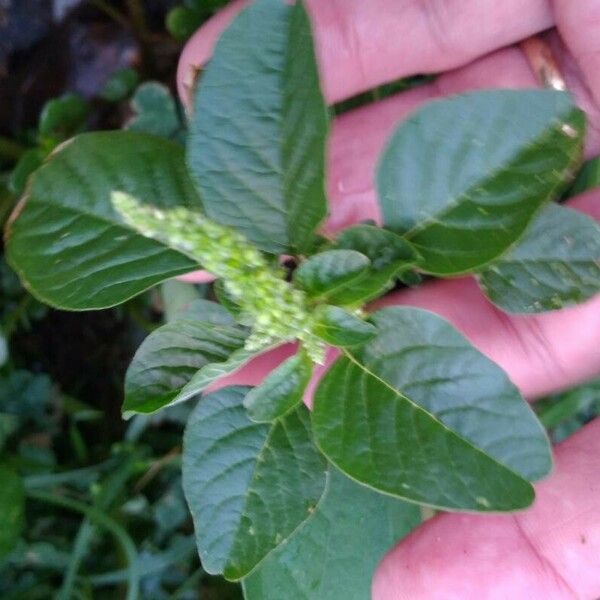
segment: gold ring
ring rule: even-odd
[[[542,37],[535,35],[521,42],[520,46],[523,52],[540,84],[544,87],[566,92],[567,86],[565,80],[549,45]]]

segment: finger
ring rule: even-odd
[[[206,390],[206,394],[228,386],[237,385],[257,386],[263,381],[268,374],[282,362],[296,353],[298,348],[297,344],[293,343],[288,343],[262,353],[244,365],[236,371],[215,381]]]
[[[211,274],[205,271],[195,271],[175,278],[183,282],[199,284],[204,283],[209,283],[214,281],[215,277]]]
[[[567,0],[554,0],[553,5],[558,29],[547,36],[554,54],[557,58],[568,88],[578,99],[578,103],[588,114],[588,142],[600,150],[600,40],[597,29],[600,25],[600,4],[595,0],[582,0],[574,3]]]
[[[598,33],[600,29],[600,3],[596,0],[580,0],[576,2],[569,0],[553,0],[553,7],[561,37],[569,49],[583,75],[583,79],[587,82],[589,91],[597,106],[600,106],[600,37]]]
[[[554,600],[594,600],[600,596],[600,470],[597,465],[600,452],[600,420],[596,420],[556,448],[556,470],[550,478],[536,485],[536,500],[531,510],[514,515],[494,516],[446,514],[435,517],[420,527],[388,554],[381,563],[374,577],[373,600],[526,600],[532,598]]]
[[[553,23],[548,0],[505,0],[501,3],[494,0],[365,0],[307,0],[306,4],[314,25],[314,32],[324,91],[329,102],[336,102],[391,80],[417,73],[440,72],[466,64],[478,57],[551,27]],[[246,2],[238,0],[218,14],[194,35],[187,45],[181,57],[178,73],[179,91],[184,102],[188,102],[190,85],[198,67],[206,63],[220,34]]]

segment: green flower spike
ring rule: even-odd
[[[112,204],[127,223],[145,236],[162,242],[196,260],[203,268],[222,280],[227,291],[240,306],[244,321],[252,324],[252,332],[246,342],[247,350],[257,350],[274,343],[299,339],[312,361],[323,363],[325,346],[313,333],[313,322],[304,292],[293,288],[285,279],[285,272],[280,268],[269,264],[261,252],[249,243],[244,236],[227,227],[217,224],[198,213],[183,207],[165,210],[144,204],[127,193],[116,191],[111,194]]]

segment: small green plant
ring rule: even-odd
[[[203,23],[217,10],[226,4],[226,0],[184,0],[183,2],[171,9],[167,15],[165,24],[167,29],[176,40],[182,41],[188,39],[198,28]]]
[[[51,99],[44,105],[39,118],[38,127],[34,137],[34,146],[29,148],[22,153],[9,178],[8,185],[9,191],[18,196],[23,193],[29,175],[39,167],[47,156],[61,143],[75,134],[82,131],[88,116],[89,108],[88,103],[78,95],[68,94],[62,97]]]
[[[566,94],[553,91],[485,90],[430,103],[409,117],[392,135],[378,165],[376,180],[381,226],[363,223],[326,238],[320,228],[327,214],[324,179],[329,113],[321,93],[309,22],[302,3],[291,6],[278,0],[258,0],[240,14],[220,40],[196,95],[186,152],[176,143],[135,131],[82,134],[62,146],[34,175],[6,230],[8,258],[28,288],[40,299],[61,309],[84,310],[114,306],[171,277],[203,268],[215,275],[215,302],[194,303],[143,341],[126,375],[124,414],[151,413],[193,398],[199,401],[187,423],[183,455],[183,483],[204,570],[243,582],[247,598],[335,598],[367,598],[371,571],[389,546],[419,522],[418,504],[446,510],[513,511],[528,507],[535,497],[531,483],[548,474],[553,462],[544,428],[503,371],[472,346],[453,326],[433,313],[409,307],[388,307],[370,313],[368,305],[402,281],[417,283],[420,276],[451,277],[472,272],[491,301],[508,312],[535,313],[586,300],[600,290],[600,229],[594,221],[556,203],[581,166],[585,117]],[[297,342],[293,355],[256,387],[233,386],[199,397],[210,385],[270,347]],[[334,360],[316,386],[311,413],[302,403],[315,364],[324,364],[327,353]],[[348,551],[325,571],[321,567],[340,544]]]

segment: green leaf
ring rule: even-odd
[[[256,422],[267,422],[272,421],[284,415],[301,403],[304,391],[310,379],[312,372],[312,362],[302,351],[285,361],[269,374],[260,385],[252,389],[247,395],[244,401],[244,405],[251,419]]]
[[[489,299],[505,311],[515,313],[534,313],[557,309],[587,300],[600,291],[600,225],[592,219],[574,210],[553,203],[543,208],[519,243],[478,275],[482,289]]]
[[[332,303],[346,305],[363,303],[380,296],[388,289],[392,287],[394,278],[415,265],[418,260],[417,254],[408,242],[394,233],[371,225],[358,225],[345,230],[340,233],[335,242],[335,247],[341,249],[351,249],[359,252],[367,256],[371,262],[369,269],[363,276],[332,295],[328,300]]]
[[[377,185],[385,226],[405,236],[423,257],[420,267],[427,272],[439,275],[463,273],[481,267],[506,251],[521,235],[542,203],[559,195],[581,161],[585,120],[584,113],[575,107],[567,94],[548,90],[491,90],[474,92],[430,103],[403,122],[390,139],[378,169]]]
[[[2,526],[0,529],[0,560],[12,551],[16,544],[22,531],[24,524],[25,495],[22,480],[17,473],[10,468],[4,465],[0,465],[0,515],[2,515]]]
[[[165,20],[165,25],[170,34],[178,41],[186,41],[199,27],[205,18],[204,14],[191,8],[184,6],[176,6],[169,11]]]
[[[209,395],[201,401],[188,422],[184,440],[183,463],[183,482],[185,494],[193,517],[199,551],[204,570],[212,574],[222,573],[228,579],[240,579],[249,573],[274,549],[287,540],[298,527],[312,514],[325,488],[326,462],[312,444],[308,411],[302,407],[272,424],[256,424],[249,419],[242,403],[248,388],[231,387]]]
[[[139,74],[135,69],[129,68],[123,68],[112,73],[104,85],[100,93],[100,97],[111,102],[118,102],[128,97],[133,91],[139,80]]]
[[[330,467],[328,486],[324,497],[317,507],[314,516],[303,525],[286,544],[276,549],[243,583],[246,600],[281,600],[284,589],[286,600],[366,600],[371,597],[371,583],[375,568],[386,552],[420,522],[419,507],[375,492],[350,480],[334,467]]]
[[[89,107],[87,102],[81,97],[74,94],[68,94],[62,97],[50,100],[45,105],[41,113],[39,123],[39,134],[44,137],[50,137],[55,138],[58,142],[64,140],[81,130],[85,123],[89,112]]]
[[[313,241],[313,231],[327,214],[324,184],[325,142],[328,130],[328,113],[320,90],[309,21],[301,1],[292,6],[278,0],[257,0],[242,12],[222,35],[203,76],[195,101],[195,118],[191,125],[188,148],[189,165],[199,187],[208,216],[218,222],[235,228],[261,249],[276,254],[292,251],[303,253]]]
[[[334,346],[343,347],[353,346],[364,343],[373,337],[377,332],[376,328],[371,324],[343,309],[335,306],[325,305],[318,308],[314,333],[327,343]]]
[[[228,0],[183,0],[183,4],[188,7],[193,9],[199,12],[203,12],[207,14],[213,13],[222,8],[228,4]]]
[[[575,196],[594,188],[600,187],[600,157],[597,157],[586,162],[580,171],[573,185],[569,190],[568,197]]]
[[[316,441],[322,451],[335,465],[354,479],[379,491],[412,501],[447,510],[507,511],[529,506],[534,498],[533,488],[524,480],[474,448],[413,402],[349,359],[343,358],[336,362],[322,381],[316,393],[313,420]]]
[[[497,366],[481,354],[447,322],[432,313],[414,308],[393,307],[380,310],[371,316],[379,334],[374,339],[338,360],[320,383],[315,396],[313,423],[317,443],[330,460],[350,476],[378,490],[410,500],[449,509],[490,511],[512,510],[526,506],[533,500],[533,489],[524,479],[536,479],[548,473],[551,467],[550,449],[543,429],[515,387]]]
[[[128,416],[133,413],[151,413],[179,401],[178,396],[181,391],[203,367],[210,364],[224,362],[234,351],[243,347],[247,332],[237,326],[226,326],[191,320],[177,319],[159,328],[149,335],[138,349],[127,371],[125,382],[125,399],[123,407],[124,414]]]
[[[181,124],[176,103],[167,87],[157,82],[146,82],[138,87],[131,101],[131,105],[135,114],[124,127],[130,130],[143,132],[167,138],[174,138],[181,128]]]
[[[294,271],[293,278],[295,283],[307,293],[309,297],[316,298],[326,297],[358,279],[366,273],[370,265],[370,260],[363,254],[354,250],[328,250],[315,255],[307,259]]]
[[[308,251],[314,242],[314,230],[327,214],[327,201],[325,193],[325,160],[326,146],[329,129],[329,113],[320,87],[319,74],[312,36],[311,24],[302,0],[298,0],[290,10],[288,37],[281,83],[282,98],[281,147],[284,206],[287,212],[287,231],[290,247],[295,248],[301,253]],[[264,3],[266,7],[274,1],[269,0]]]
[[[79,136],[64,145],[33,175],[28,194],[15,211],[7,227],[8,259],[29,290],[41,300],[56,307],[74,310],[105,308],[123,302],[165,279],[197,269],[197,263],[180,253],[140,234],[122,221],[111,204],[111,193],[117,190],[163,207],[182,205],[201,211],[201,203],[187,174],[182,151],[179,146],[165,140],[134,132],[98,132]]]
[[[370,371],[397,389],[401,390],[420,406],[434,415],[445,425],[494,458],[528,480],[536,480],[548,474],[552,466],[551,453],[544,430],[528,404],[503,370],[480,352],[446,320],[431,312],[410,307],[390,307],[372,313],[371,320],[378,330],[378,335],[369,343],[352,352]]]
[[[26,151],[21,156],[10,176],[8,183],[8,187],[11,192],[17,196],[21,196],[25,191],[27,183],[31,174],[42,165],[45,157],[45,152],[38,148],[34,148]]]

